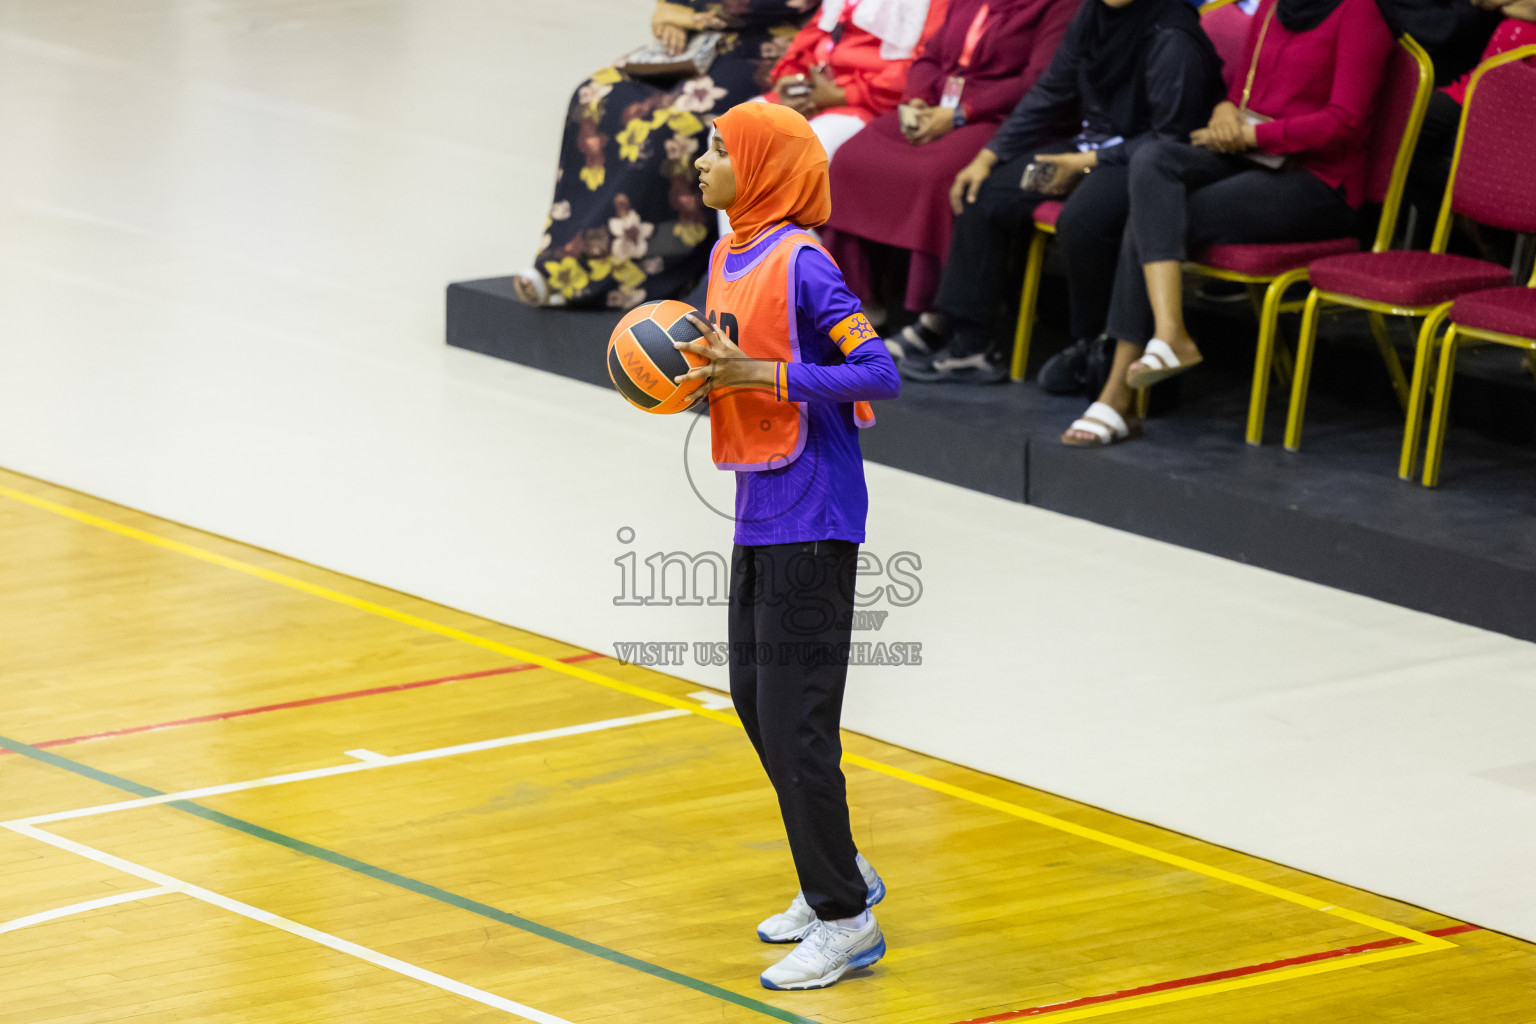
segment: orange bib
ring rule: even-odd
[[[785,234],[742,272],[729,275],[724,267],[729,245],[724,239],[712,251],[706,317],[750,358],[788,363],[802,361],[794,304],[794,255],[804,247],[827,252],[805,231],[793,230]],[[708,395],[713,460],[721,470],[759,471],[786,467],[801,455],[809,427],[806,404],[782,401],[776,396],[786,393],[782,367],[776,388],[713,387]],[[868,402],[857,402],[854,414],[859,426],[867,426],[874,421]]]

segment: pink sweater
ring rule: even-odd
[[[1363,202],[1370,118],[1394,40],[1374,0],[1344,0],[1319,26],[1307,32],[1290,33],[1276,17],[1271,20],[1260,52],[1249,107],[1255,112],[1275,119],[1255,128],[1259,150],[1285,155],[1332,187],[1343,187],[1346,200],[1353,206]],[[1275,0],[1264,0],[1254,15],[1241,60],[1233,73],[1229,99],[1240,105],[1255,45]]]

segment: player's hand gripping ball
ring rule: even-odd
[[[707,382],[702,378],[676,384],[673,379],[709,362],[702,356],[677,349],[673,343],[703,341],[703,336],[695,325],[687,319],[687,313],[703,318],[696,309],[681,301],[661,300],[640,305],[623,317],[612,333],[607,351],[607,368],[616,389],[634,406],[649,413],[668,414],[680,412],[693,403],[697,391]]]

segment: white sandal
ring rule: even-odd
[[[1103,447],[1140,435],[1142,426],[1138,420],[1127,421],[1120,413],[1106,403],[1095,401],[1080,419],[1075,420],[1061,438],[1063,444],[1076,447]],[[1078,439],[1068,436],[1072,430],[1093,435],[1095,440]]]
[[[514,282],[514,293],[518,300],[528,305],[541,306],[549,304],[549,292],[548,285],[543,276],[536,269],[529,269],[519,271],[512,275]],[[536,297],[536,301],[530,302],[524,292],[523,288],[519,287],[519,283],[525,283]]]
[[[1198,357],[1187,362],[1181,362],[1167,343],[1161,339],[1153,338],[1146,343],[1144,354],[1127,368],[1126,384],[1133,389],[1144,389],[1182,373],[1203,362],[1203,357]]]

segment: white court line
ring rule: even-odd
[[[164,891],[179,892],[247,918],[269,925],[400,974],[539,1024],[572,1024],[565,1019],[485,991],[319,930],[304,925],[74,841],[25,824],[11,822],[4,825],[10,830],[154,883]]]
[[[162,886],[156,888],[125,892],[61,907],[5,922],[0,924],[0,934],[103,908],[144,899],[173,892],[172,888]]]
[[[344,752],[347,756],[352,757],[365,762],[382,762],[388,759],[386,756],[364,748],[357,748],[359,749],[349,750]]]
[[[36,825],[155,805],[178,800],[189,800],[260,788],[369,770],[395,765],[425,761],[474,752],[691,715],[690,711],[682,709],[667,709],[638,715],[610,719],[392,756],[372,755],[378,759],[359,760],[339,765],[265,777],[252,780],[206,787],[27,817],[1,823],[7,827]],[[347,753],[355,755],[365,752],[359,750]]]

